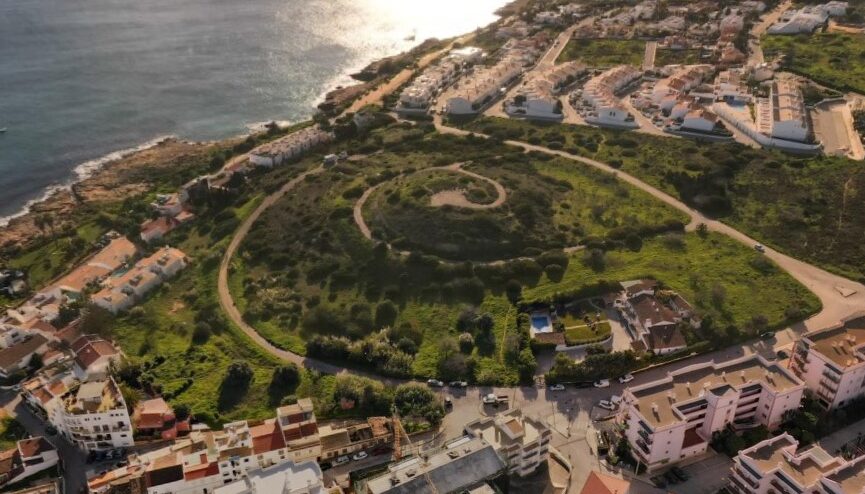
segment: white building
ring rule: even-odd
[[[187,259],[185,254],[180,250],[166,246],[158,250],[152,255],[137,262],[131,269],[119,276],[106,279],[103,283],[102,289],[91,297],[92,302],[114,314],[127,310],[140,301],[151,291],[176,274],[187,266]]]
[[[313,478],[307,476],[312,473],[320,480],[320,471],[310,473],[308,465],[314,465],[312,461],[320,459],[321,447],[316,420],[310,399],[301,399],[297,404],[278,408],[276,418],[254,421],[238,421],[226,424],[221,431],[193,430],[188,437],[178,440],[172,446],[148,453],[130,457],[128,466],[110,471],[89,480],[90,492],[96,494],[106,493],[111,486],[127,486],[135,492],[151,494],[212,494],[216,488],[232,486],[226,493],[247,492],[242,488],[253,488],[272,485],[277,480],[269,474],[276,472],[284,478],[291,472],[297,472],[304,480],[297,486],[293,480],[287,484],[292,489],[284,492],[301,493],[316,492],[303,490]],[[257,492],[283,492],[264,489]],[[294,467],[278,468],[288,463]]]
[[[6,323],[0,323],[0,348],[6,348],[19,343],[24,340],[25,337],[31,334],[31,331],[20,326]]]
[[[789,34],[812,33],[819,27],[827,23],[830,17],[842,16],[846,14],[848,3],[841,1],[832,1],[825,4],[817,5],[809,5],[797,10],[790,10],[784,13],[777,22],[768,28],[768,34]]]
[[[552,436],[551,430],[547,424],[536,418],[524,416],[519,409],[510,409],[495,416],[478,419],[465,425],[465,434],[474,437],[479,437],[494,447],[500,456],[504,459],[508,466],[509,473],[524,477],[536,471],[539,466],[548,460],[549,452],[549,443]]]
[[[765,135],[777,139],[800,142],[807,142],[810,137],[810,125],[802,94],[797,84],[790,80],[779,80],[772,84],[769,97],[758,100],[756,107],[756,122],[758,130]]]
[[[271,167],[300,156],[309,150],[319,145],[333,141],[333,133],[323,131],[317,126],[312,126],[297,131],[258,147],[250,152],[250,162],[257,166]]]
[[[692,131],[704,133],[710,133],[716,130],[719,124],[719,120],[718,116],[709,110],[702,108],[697,110],[693,110],[689,112],[683,117],[680,129],[684,131]]]
[[[0,486],[19,482],[38,473],[57,465],[59,458],[57,451],[52,444],[42,437],[38,436],[17,441],[15,447],[5,451],[0,452]]]
[[[788,370],[759,356],[749,356],[720,364],[710,363],[693,365],[668,374],[667,378],[625,389],[620,420],[626,424],[626,436],[635,455],[650,471],[669,466],[687,458],[705,453],[712,434],[729,426],[740,429],[763,425],[772,430],[781,424],[784,413],[798,408],[805,388],[804,384]]]
[[[426,69],[405,88],[400,95],[397,111],[410,112],[415,111],[426,112],[435,96],[455,79],[460,69],[460,62],[452,59],[446,59],[441,62]]]
[[[563,89],[574,81],[578,75],[585,72],[584,66],[577,62],[568,62],[557,66],[533,72],[516,92],[515,97],[505,103],[505,110],[511,116],[516,116],[530,119],[553,120],[559,120],[563,118],[561,103],[558,96]]]
[[[84,451],[103,450],[132,446],[134,444],[131,420],[124,400],[119,388],[112,378],[85,382],[72,389],[64,396],[54,416],[53,424],[63,436]]]
[[[815,394],[819,402],[828,409],[832,409],[843,406],[851,400],[865,395],[865,335],[865,326],[862,319],[855,319],[834,327],[805,334],[796,344],[790,364],[790,368]]]
[[[321,469],[315,461],[308,461],[298,464],[290,461],[266,468],[253,471],[247,476],[239,480],[216,488],[212,494],[261,494],[265,493],[284,494],[324,494],[330,491],[324,487]]]
[[[6,378],[27,367],[30,363],[33,356],[37,354],[42,355],[48,350],[48,339],[41,334],[37,333],[25,338],[19,343],[0,350],[0,377]]]
[[[458,82],[459,86],[453,91],[446,103],[446,111],[452,115],[469,115],[478,113],[486,105],[499,95],[501,89],[506,87],[516,79],[522,72],[522,63],[514,58],[507,57],[490,67],[476,67],[475,71]]]
[[[663,100],[671,96],[676,97],[687,93],[698,86],[713,73],[713,68],[708,65],[688,65],[678,67],[666,78],[657,82],[652,89],[651,99],[654,104],[660,106]]]
[[[833,456],[818,445],[814,444],[802,450],[798,450],[798,443],[790,434],[785,433],[763,441],[747,449],[740,451],[735,459],[728,489],[735,494],[807,493],[826,494],[860,494],[865,477],[862,471],[864,457],[860,457],[857,461],[848,462],[842,458]],[[860,487],[850,489],[855,484]]]
[[[751,93],[746,84],[747,78],[741,69],[728,69],[719,73],[715,80],[715,98],[732,102],[745,103],[751,101]]]
[[[73,369],[75,376],[80,380],[96,379],[108,377],[111,363],[118,363],[121,357],[120,351],[111,343],[95,335],[82,335],[71,344],[71,350],[75,355]]]
[[[585,118],[587,122],[602,125],[634,128],[638,127],[633,117],[617,96],[616,94],[640,79],[642,75],[640,71],[630,66],[622,65],[608,70],[590,80],[584,85],[581,96],[584,103],[593,109]]]

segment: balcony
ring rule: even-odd
[[[651,445],[653,442],[653,437],[652,435],[647,433],[643,430],[639,430],[637,434],[641,437],[645,444]]]
[[[836,384],[840,383],[841,378],[840,377],[840,376],[832,372],[824,371],[822,375],[822,377],[821,382],[823,381],[822,380],[826,380],[831,381],[831,382]]]
[[[745,482],[743,482],[744,477],[736,470],[736,475],[733,475],[730,477],[734,485],[742,491],[745,492],[752,492],[753,490],[758,488],[759,484],[748,481],[746,482],[753,487],[750,488],[746,487]]]
[[[640,440],[635,441],[640,450],[642,450],[645,454],[649,454],[650,453],[650,449],[644,441],[640,439]]]

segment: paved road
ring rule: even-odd
[[[769,27],[777,21],[783,13],[791,8],[792,4],[792,0],[785,0],[774,9],[763,16],[761,21],[755,24],[752,28],[749,35],[749,52],[749,58],[748,62],[750,66],[755,66],[765,62],[764,56],[759,39],[766,31]]]
[[[643,70],[650,70],[654,68],[655,63],[655,59],[658,45],[657,41],[649,41],[646,45],[643,64],[642,66]]]
[[[62,474],[64,485],[64,493],[75,494],[81,489],[86,487],[87,481],[87,471],[86,456],[76,447],[58,435],[50,436],[45,433],[45,422],[24,405],[20,395],[16,391],[6,390],[0,392],[0,402],[7,413],[20,422],[31,437],[44,436],[57,450],[62,463]]]

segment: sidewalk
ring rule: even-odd
[[[835,455],[838,449],[845,444],[855,439],[859,436],[865,436],[865,419],[864,419],[833,433],[819,441],[819,445],[832,455]]]

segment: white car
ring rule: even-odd
[[[429,379],[427,382],[428,386],[433,387],[442,387],[444,386],[444,382],[434,379]]]
[[[607,400],[601,400],[598,404],[598,406],[607,410],[613,411],[617,408],[616,407],[613,403]]]
[[[565,390],[565,386],[561,384],[554,384],[556,385],[551,385],[549,388],[550,391],[561,391]]]
[[[605,388],[610,386],[610,381],[607,379],[604,379],[597,381],[592,385],[597,388]]]
[[[497,397],[495,394],[491,393],[486,395],[482,398],[482,402],[485,404],[493,404],[497,403]]]
[[[755,244],[754,249],[759,252],[764,253],[765,251],[765,247],[761,244]]]
[[[348,456],[338,456],[332,463],[333,466],[337,466],[349,463],[350,459]]]
[[[619,382],[623,384],[626,383],[630,382],[634,380],[634,376],[629,373],[622,376],[619,378]]]
[[[361,451],[353,455],[351,459],[355,461],[359,461],[367,458],[368,454],[364,451]]]

